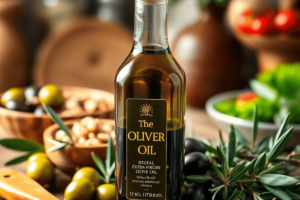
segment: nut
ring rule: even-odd
[[[110,133],[113,129],[112,125],[108,124],[102,124],[100,127],[100,131],[103,133]]]
[[[92,117],[87,117],[81,120],[81,124],[85,126],[88,130],[88,131],[92,132],[96,132],[98,128],[98,121],[97,121]]]
[[[88,138],[91,139],[92,139],[96,138],[96,134],[91,132],[91,133],[88,134]]]
[[[86,141],[87,140],[83,137],[80,137],[77,142],[79,144],[83,145]]]
[[[80,123],[79,122],[75,122],[73,125],[72,130],[75,136],[80,137],[78,138],[82,137],[86,137],[89,132],[87,128]]]
[[[65,138],[66,134],[63,130],[58,130],[60,131],[57,131],[55,135],[55,139],[61,141],[64,136]]]
[[[69,137],[68,136],[64,136],[61,140],[63,142],[70,143],[71,141]]]
[[[109,134],[107,133],[99,133],[98,132],[97,137],[100,141],[104,143],[108,143],[109,139]]]
[[[76,107],[80,107],[81,111],[83,109],[81,108],[79,103],[76,101],[66,101],[65,104],[65,108],[68,109],[73,109],[74,108],[79,109]]]
[[[64,98],[67,99],[71,98],[74,93],[75,92],[73,92],[69,90],[64,90],[63,93]]]
[[[94,112],[98,109],[98,105],[96,101],[89,99],[90,100],[86,100],[84,103],[84,108],[88,113],[92,113]]]
[[[89,98],[89,94],[88,93],[80,92],[81,93],[76,93],[71,96],[70,99],[70,100],[75,101],[79,102],[77,103],[82,103],[88,99]]]
[[[97,139],[98,138],[92,138],[94,139],[89,139],[91,140],[91,144],[94,145],[98,145],[102,143],[102,142]]]

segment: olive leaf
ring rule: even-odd
[[[228,198],[228,186],[225,186],[224,190],[223,191],[223,200],[227,200]]]
[[[265,188],[274,195],[280,199],[288,200],[292,200],[291,197],[290,197],[283,191],[278,187],[272,187],[265,185],[264,186]]]
[[[248,172],[250,174],[252,174],[254,171],[255,164],[257,160],[257,158],[256,158],[252,160],[249,167]]]
[[[269,168],[266,168],[259,174],[260,176],[266,174],[276,171],[277,169],[283,165],[282,161],[281,163],[279,163]]]
[[[293,199],[300,199],[300,196],[299,191],[294,192],[289,190],[286,190],[285,193],[290,197]]]
[[[108,145],[106,153],[106,160],[105,162],[106,166],[106,170],[109,171],[111,170],[111,167],[115,161],[115,154],[113,141],[111,137],[110,138],[108,142]]]
[[[277,142],[281,136],[285,133],[288,123],[289,125],[290,116],[290,112],[285,118],[278,131],[275,138],[275,142]]]
[[[226,177],[227,177],[229,169],[228,161],[224,154],[224,152],[220,149],[222,148],[217,147],[217,151],[220,159],[221,159],[222,167],[222,172],[225,178]]]
[[[269,149],[270,140],[272,139],[272,136],[268,136],[264,138],[256,147],[253,151],[254,153],[258,154],[262,153],[267,150]]]
[[[206,176],[198,175],[193,175],[185,177],[186,179],[186,180],[197,183],[204,183],[210,180],[211,180],[211,178]]]
[[[15,138],[13,139],[1,139],[0,141],[0,145],[1,145],[6,148],[17,151],[22,151],[27,152],[26,154],[19,157],[13,159],[4,164],[6,165],[4,166],[9,166],[13,165],[26,161],[31,155],[35,153],[44,151],[44,147],[42,144],[35,142],[31,140],[25,139]]]
[[[243,192],[242,190],[237,190],[237,188],[231,196],[230,196],[228,200],[235,200],[239,198]]]
[[[227,145],[226,157],[227,157],[229,167],[232,166],[233,160],[236,154],[236,140],[235,131],[233,125],[231,125],[230,128],[229,137]]]
[[[241,171],[241,169],[243,169],[245,165],[245,160],[241,162],[236,165],[231,171],[229,175],[231,176],[235,176],[236,174],[237,173]]]
[[[224,182],[226,180],[225,177],[216,166],[214,163],[215,162],[211,162],[212,167],[217,175],[220,179],[220,180]]]
[[[110,183],[114,182],[111,177],[112,177],[113,173],[115,170],[115,160],[114,149],[114,145],[112,139],[113,138],[110,138],[108,143],[105,165],[104,162],[93,152],[92,151],[91,155],[96,165],[100,171],[103,175],[103,177],[100,173],[100,178],[104,179],[105,184],[106,183]]]
[[[220,142],[222,146],[223,149],[225,146],[225,145],[222,132],[223,131],[219,130],[219,134]]]
[[[62,149],[68,145],[70,144],[63,142],[59,142],[58,144],[46,150],[46,153],[49,153]]]
[[[108,171],[108,178],[111,179],[111,177],[115,171],[115,167],[116,163],[114,162],[111,166],[109,170]]]
[[[245,137],[241,131],[235,127],[234,126],[234,131],[236,136],[236,140],[237,146],[241,146],[247,149],[247,150],[251,150],[251,149]],[[230,127],[229,125],[229,129],[230,131]]]
[[[5,162],[5,166],[9,166],[17,164],[28,160],[29,157],[35,153],[37,153],[35,150],[34,152],[30,152],[27,154],[11,160],[6,163]]]
[[[105,166],[102,160],[93,152],[92,151],[92,155],[91,153],[93,160],[100,171],[104,176],[106,176],[106,172],[107,174]]]
[[[210,152],[211,153],[217,154],[217,150],[213,147],[211,145],[209,142],[203,139],[200,140],[200,141],[205,147],[206,151]]]
[[[92,151],[91,155],[94,162],[102,174],[99,174],[100,179],[104,182],[107,183],[107,179],[104,177],[108,177],[106,175],[106,171],[105,166],[102,160],[93,152]]]
[[[13,139],[1,139],[0,141],[0,145],[1,145],[9,149],[15,150],[18,151],[28,151],[26,152],[35,151],[40,151],[44,149],[44,146],[41,144],[28,139],[23,139],[15,138]]]
[[[293,131],[293,127],[287,131],[275,142],[274,146],[270,151],[268,154],[267,159],[267,163],[269,163],[271,162],[279,156],[283,151],[290,140],[291,136],[292,138]]]
[[[295,185],[300,182],[296,179],[292,177],[279,174],[265,174],[258,177],[258,180],[265,185],[272,186],[290,186]]]
[[[240,179],[237,181],[235,182],[240,183],[254,183],[258,182],[258,180],[254,178],[250,179],[252,178],[243,178],[245,179]]]
[[[254,148],[257,139],[258,129],[258,119],[257,112],[257,108],[258,107],[254,106],[253,119],[253,135],[252,139],[253,145]]]
[[[60,128],[60,129],[64,131],[70,139],[71,140],[71,144],[74,144],[74,141],[70,132],[69,131],[68,127],[66,126],[60,118],[51,107],[50,107],[45,104],[43,104],[43,106],[48,115],[50,116],[54,123],[55,122]]]
[[[251,164],[247,163],[244,168],[245,169],[241,170],[238,174],[237,172],[237,175],[230,177],[229,184],[234,183],[243,177],[244,177],[244,176],[247,172],[250,166],[250,165]]]
[[[214,200],[218,192],[223,188],[224,188],[224,185],[220,186],[210,191],[213,191],[214,193],[212,197],[212,200]]]
[[[264,153],[260,155],[255,163],[254,168],[254,174],[258,174],[263,170],[266,163],[266,153]]]

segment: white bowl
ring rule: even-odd
[[[206,106],[206,110],[208,114],[213,120],[217,126],[223,129],[227,129],[228,125],[232,124],[241,131],[245,135],[246,139],[250,142],[252,141],[252,132],[253,122],[224,114],[215,109],[214,106],[216,104],[228,100],[238,97],[239,95],[251,91],[247,90],[241,90],[237,91],[232,91],[219,94],[212,97],[207,101]],[[260,142],[264,138],[270,135],[275,136],[279,128],[279,126],[275,124],[271,123],[266,123],[260,122],[258,126],[258,131],[257,142]],[[300,144],[300,140],[299,136],[300,132],[300,125],[291,125],[294,126],[294,133],[292,138],[287,146],[288,149],[293,149],[296,145]]]

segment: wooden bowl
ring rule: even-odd
[[[92,159],[91,154],[93,152],[99,156],[102,160],[104,162],[106,158],[106,151],[108,144],[102,144],[98,146],[88,146],[78,145],[70,146],[72,145],[67,146],[63,149],[51,153],[47,153],[48,157],[55,166],[67,174],[72,176],[76,172],[76,168],[87,167],[96,167]],[[58,144],[58,142],[53,139],[55,134],[60,128],[55,124],[46,129],[44,133],[44,141],[45,149],[48,149]],[[64,122],[67,127],[71,128],[74,122],[77,122],[81,120],[72,120]],[[114,125],[114,120],[104,119],[100,119],[100,122],[109,124]]]
[[[23,112],[15,111],[8,110],[0,106],[0,124],[6,133],[11,135],[11,136],[23,138],[27,138],[38,142],[43,143],[43,134],[44,130],[53,124],[51,118],[47,115],[37,116],[32,113]],[[91,114],[85,114],[75,115],[71,117],[62,117],[63,120],[79,119],[83,118],[87,116],[91,116],[101,118],[113,119],[114,113],[114,95],[111,93],[99,90],[85,88],[75,87],[61,87],[62,90],[77,91],[79,92],[82,91],[93,94],[100,94],[107,103],[107,110],[103,111],[96,112]],[[4,94],[0,94],[0,97]]]

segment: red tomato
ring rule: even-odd
[[[253,16],[253,11],[249,10],[247,10],[243,12],[237,21],[237,25],[236,26],[239,31],[246,33],[251,33],[252,29],[251,30],[251,25],[253,21],[254,17]]]
[[[266,12],[262,14],[255,19],[254,20],[251,25],[252,32],[253,34],[262,35],[270,35],[276,33],[276,29],[275,27],[274,20],[273,19],[276,13],[275,11],[266,11]]]
[[[293,9],[290,9],[286,10],[279,11],[275,18],[274,21],[276,28],[282,33],[288,33],[297,29],[300,28],[300,14],[298,10]]]
[[[244,106],[247,103],[254,102],[258,99],[258,95],[256,95],[256,94],[252,92],[247,92],[249,93],[245,93],[239,96],[236,101],[237,106],[240,107]]]

